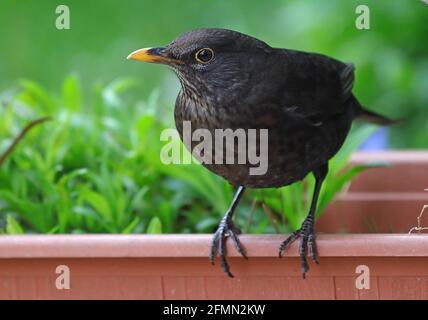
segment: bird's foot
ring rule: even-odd
[[[230,268],[226,258],[226,243],[227,237],[232,238],[234,244],[237,251],[246,259],[247,259],[244,249],[239,241],[238,236],[241,232],[233,223],[233,221],[226,215],[221,221],[216,232],[215,233],[212,240],[210,250],[209,259],[212,264],[214,264],[216,250],[220,260],[223,271],[230,277],[234,275],[230,272]]]
[[[293,242],[300,237],[299,253],[301,260],[301,266],[302,276],[305,280],[305,275],[309,268],[306,256],[307,254],[307,247],[309,247],[309,253],[313,261],[318,264],[315,241],[314,222],[312,218],[306,218],[302,224],[301,228],[292,233],[287,239],[282,242],[279,248],[279,257],[281,258],[286,248]]]

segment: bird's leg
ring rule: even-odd
[[[242,232],[237,228],[236,228],[232,220],[233,215],[236,207],[240,199],[244,192],[245,188],[246,187],[240,186],[237,190],[230,206],[220,223],[217,230],[214,235],[211,244],[209,258],[210,262],[214,264],[216,250],[220,259],[222,268],[226,272],[229,277],[234,277],[230,271],[229,265],[226,259],[226,240],[229,235],[232,239],[236,249],[244,258],[247,258],[238,238],[238,235]]]
[[[307,252],[307,247],[309,247],[309,253],[313,261],[318,264],[316,252],[315,237],[314,227],[315,221],[315,214],[317,206],[317,202],[322,184],[328,171],[328,166],[327,164],[313,171],[316,179],[314,191],[311,206],[309,212],[307,216],[303,222],[301,228],[292,233],[286,240],[282,242],[279,248],[279,257],[282,257],[284,250],[295,240],[300,236],[300,241],[299,254],[301,258],[301,265],[302,275],[305,279],[305,274],[309,269],[308,263],[306,258]]]

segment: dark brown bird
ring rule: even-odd
[[[291,234],[279,247],[280,256],[289,244],[300,236],[300,252],[303,277],[309,269],[306,258],[308,246],[311,258],[317,263],[315,244],[314,219],[319,192],[328,170],[328,161],[337,153],[347,136],[353,120],[359,118],[383,125],[391,124],[395,122],[363,108],[352,93],[354,78],[354,66],[320,54],[273,48],[259,40],[241,33],[224,29],[199,29],[182,34],[164,48],[140,49],[130,54],[128,58],[167,65],[177,74],[182,87],[175,104],[175,124],[183,139],[183,121],[190,121],[192,132],[198,129],[207,129],[214,137],[216,129],[246,129],[268,129],[267,154],[261,155],[268,160],[267,171],[261,175],[250,174],[251,162],[229,164],[203,163],[205,167],[224,178],[237,188],[232,204],[221,221],[213,239],[209,258],[213,264],[216,250],[224,271],[232,277],[225,255],[225,240],[230,236],[241,255],[246,257],[238,238],[239,231],[232,222],[233,213],[246,187],[256,188],[281,187],[302,179],[311,171],[316,179],[312,203],[309,212],[300,229]],[[215,157],[224,152],[213,147],[207,151]],[[193,142],[185,146],[191,151],[196,146]],[[235,159],[240,155],[235,150]],[[258,145],[257,152],[262,150]]]

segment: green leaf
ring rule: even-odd
[[[349,184],[353,178],[360,173],[366,170],[371,168],[386,167],[389,165],[385,163],[376,162],[372,162],[368,163],[351,167],[341,174],[335,177],[331,181],[322,192],[319,203],[318,204],[318,208],[317,212],[322,213],[323,211],[334,198],[336,194],[340,192],[348,182]]]
[[[149,223],[146,233],[149,234],[161,234],[162,232],[162,224],[161,220],[157,217],[153,217]]]
[[[48,112],[52,112],[56,110],[56,105],[54,100],[44,88],[35,82],[28,80],[24,79],[19,81],[20,84],[24,91],[20,93],[19,98],[21,100],[29,105],[34,106],[41,106],[43,111]]]
[[[100,194],[96,192],[86,188],[82,188],[81,193],[81,195],[82,199],[87,201],[97,212],[99,214],[109,222],[112,222],[113,218],[111,210],[108,201]]]
[[[68,76],[64,81],[62,90],[63,92],[63,98],[64,104],[68,110],[72,111],[76,111],[80,109],[81,101],[81,97],[79,85],[76,77],[72,76]]]
[[[122,230],[122,234],[128,234],[132,233],[140,221],[140,218],[138,217],[136,217],[127,227]]]
[[[18,221],[14,219],[12,215],[8,214],[6,220],[7,223],[6,228],[6,233],[9,234],[24,234],[24,230],[21,226]]]

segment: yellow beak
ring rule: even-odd
[[[183,61],[169,57],[168,56],[164,54],[164,48],[144,48],[135,51],[128,55],[127,59],[131,59],[144,62],[157,63],[161,64],[176,63],[181,64],[184,62]]]

